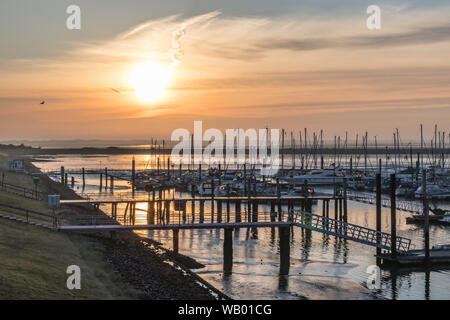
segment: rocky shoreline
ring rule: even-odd
[[[181,254],[176,254],[162,247],[158,242],[140,237],[131,230],[116,231],[113,238],[108,232],[94,234],[85,232],[83,236],[94,238],[107,248],[105,256],[108,265],[124,280],[141,292],[138,299],[163,300],[199,300],[230,299],[189,269],[204,267],[195,260]],[[82,198],[71,189],[52,180],[44,174],[28,160],[25,162],[27,172],[40,175],[40,184],[50,192],[61,195],[61,199],[78,199]],[[70,214],[75,220],[77,214],[99,215],[105,218],[111,218],[103,212],[89,205],[70,207],[71,214],[64,212],[67,208],[62,207],[60,211],[64,213],[64,217],[70,219]]]

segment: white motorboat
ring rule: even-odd
[[[432,199],[450,199],[450,186],[441,185],[435,184],[428,184],[426,188],[427,198]],[[423,198],[423,190],[422,186],[419,186],[415,193],[415,197],[420,199]]]

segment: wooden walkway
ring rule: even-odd
[[[186,229],[227,229],[250,228],[273,227],[285,227],[292,226],[292,222],[278,222],[258,222],[222,223],[206,223],[174,224],[163,224],[129,225],[92,225],[70,226],[61,226],[57,227],[57,230],[66,231],[106,231],[129,230],[163,230]]]
[[[143,195],[139,197],[110,197],[112,198],[105,197],[71,200],[60,200],[61,205],[97,204],[106,204],[129,203],[142,203],[152,201],[183,201],[187,202],[196,201],[211,201],[211,200],[227,202],[244,201],[248,200],[253,201],[266,202],[275,201],[292,201],[315,200],[329,200],[342,199],[343,197],[323,194],[325,195],[317,195],[305,197],[306,196],[279,196],[281,197],[273,196],[235,196],[231,197],[219,196],[213,196],[183,197],[160,199],[153,200],[146,195]]]
[[[149,224],[138,224],[122,225],[118,224],[106,225],[62,225],[57,227],[58,230],[65,231],[104,231],[127,230],[168,230],[191,229],[227,229],[250,228],[275,227],[291,227],[295,226],[335,236],[386,250],[391,250],[391,235],[387,233],[381,232],[368,228],[323,216],[303,211],[292,211],[278,216],[281,221],[275,221],[276,217],[274,214],[270,221],[215,222],[203,222],[199,220],[188,222]],[[399,253],[405,253],[411,248],[411,240],[397,236],[396,239],[396,248]]]

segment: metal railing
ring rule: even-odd
[[[423,205],[412,201],[396,200],[396,209],[399,210],[416,214],[423,214]],[[374,194],[349,191],[347,191],[347,196],[349,200],[351,200],[374,205],[376,204],[376,198]],[[389,198],[382,197],[381,202],[382,207],[390,208],[391,202]]]
[[[23,187],[7,183],[1,183],[0,186],[0,191],[1,191],[9,193],[23,197],[28,199],[37,200],[42,200],[45,198],[46,194],[43,193],[36,190]]]
[[[32,224],[36,224],[48,227],[56,227],[56,218],[52,214],[40,212],[39,211],[31,210],[19,207],[5,204],[0,204],[0,217],[13,220],[17,220],[25,223]]]
[[[309,229],[351,240],[383,249],[391,250],[391,243],[392,239],[390,234],[378,231],[357,225],[352,224],[342,221],[323,216],[317,215],[312,213],[301,211],[293,211],[293,223],[300,227]],[[411,247],[411,240],[409,239],[397,236],[396,239],[396,248],[398,252],[406,253]]]

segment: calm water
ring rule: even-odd
[[[303,297],[315,299],[358,297],[358,291],[363,290],[369,274],[365,273],[368,266],[375,264],[375,248],[295,227],[292,232],[291,245],[291,267],[289,276],[279,277],[279,253],[278,231],[274,228],[261,228],[255,233],[246,229],[236,230],[233,235],[233,274],[224,277],[222,261],[223,232],[219,230],[181,230],[179,248],[180,252],[194,258],[207,267],[196,270],[199,275],[233,298],[252,299],[297,299]],[[395,275],[387,271],[382,271],[382,289],[374,293],[381,297],[400,299],[450,299],[450,271],[446,270],[425,272],[403,272]],[[66,169],[77,169],[82,167],[89,169],[109,168],[126,170],[130,168],[132,156],[88,156],[69,155],[69,156],[46,158],[49,162],[38,162],[34,164],[45,171],[58,170],[62,164]],[[348,201],[348,222],[375,229],[375,207],[357,202]],[[421,227],[405,224],[405,218],[411,214],[398,211],[397,218],[398,235],[412,239],[417,248],[422,248],[423,231]],[[430,226],[431,244],[450,243],[450,228],[441,226]],[[140,234],[149,237],[162,243],[168,248],[172,246],[171,231],[145,231]],[[155,163],[151,156],[139,155],[135,157],[137,170],[152,167]],[[98,192],[99,176],[87,176],[86,192]],[[383,209],[382,229],[389,232],[390,226],[389,209]],[[116,193],[124,191],[129,187],[126,181],[115,180]],[[146,215],[144,211],[137,211],[137,223],[145,223]],[[81,194],[80,177],[75,176],[76,183],[74,189]],[[321,204],[313,206],[313,210],[321,214]],[[146,210],[146,204],[140,204],[138,208]],[[110,194],[110,190],[102,192],[106,195]],[[330,216],[334,207],[330,204]],[[263,206],[259,207],[263,210],[270,210]],[[441,204],[449,208],[450,204]],[[208,210],[207,202],[204,211]]]

